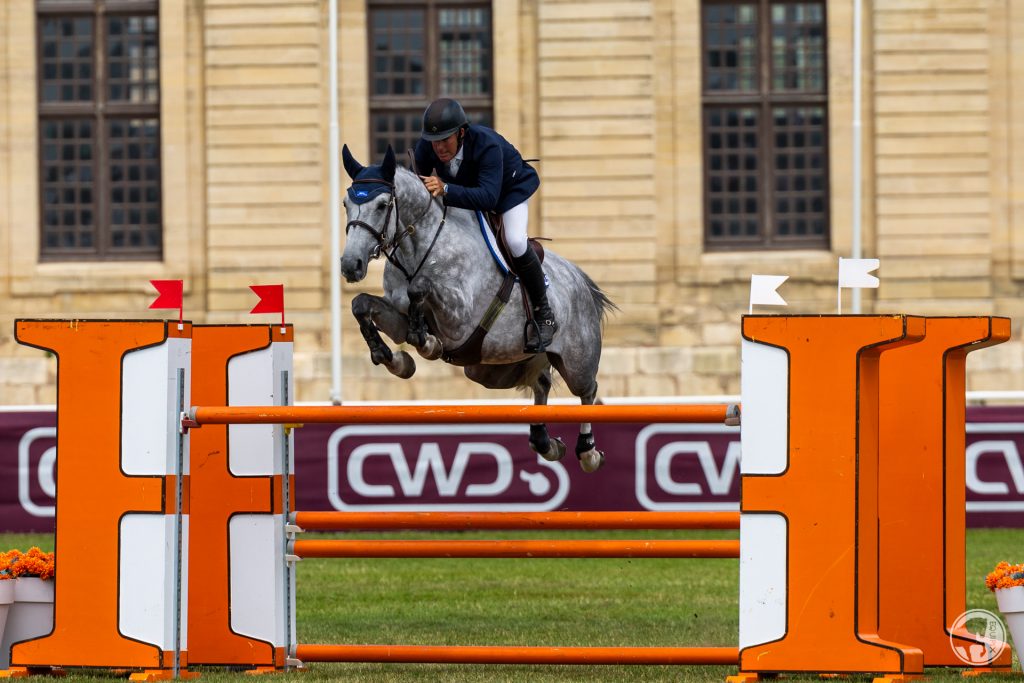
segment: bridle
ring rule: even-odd
[[[447,204],[444,205],[441,219],[430,244],[415,270],[410,274],[398,259],[397,251],[404,238],[416,233],[415,223],[427,215],[432,197],[428,194],[427,204],[417,220],[408,224],[404,230],[400,230],[398,199],[394,183],[381,179],[367,179],[354,179],[352,184],[375,184],[388,186],[389,198],[382,225],[379,230],[364,221],[352,219],[346,225],[345,232],[347,236],[352,227],[361,228],[369,232],[376,239],[377,244],[370,253],[370,259],[375,260],[383,254],[387,260],[402,272],[408,281],[412,280],[422,268],[434,246],[446,222]],[[392,211],[396,213],[396,229],[394,238],[388,242],[387,233]]]

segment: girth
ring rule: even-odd
[[[443,351],[442,358],[445,362],[458,366],[478,365],[482,358],[482,346],[484,339],[509,300],[516,278],[511,271],[506,273],[498,292],[480,321],[469,337],[456,349]],[[430,325],[436,330],[437,326],[431,313]]]

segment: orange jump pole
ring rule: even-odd
[[[480,529],[550,529],[554,530],[579,529],[739,529],[740,512],[716,511],[623,512],[594,511],[590,512],[356,512],[316,511],[293,513],[292,522],[306,531],[350,530],[453,529],[461,530]]]
[[[296,646],[295,655],[301,662],[370,662],[480,664],[536,664],[631,665],[736,665],[738,661],[738,647],[512,647],[490,646],[402,646],[380,645],[301,645]]]
[[[739,424],[740,408],[733,404],[679,405],[570,405],[547,406],[525,405],[403,406],[309,406],[193,407],[182,426],[193,427],[208,424],[273,424],[296,423],[363,424],[456,424],[535,423],[714,423]]]
[[[700,541],[694,540],[566,540],[548,539],[544,540],[296,540],[291,543],[291,553],[301,558],[552,558],[739,558],[739,540]]]

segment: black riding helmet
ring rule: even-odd
[[[422,139],[429,141],[435,141],[445,139],[463,127],[470,124],[463,108],[458,101],[448,98],[440,98],[431,103],[424,112],[423,116]]]

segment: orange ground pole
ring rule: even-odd
[[[379,662],[404,663],[507,664],[664,665],[705,664],[737,665],[739,650],[735,647],[507,647],[495,646],[402,646],[380,645],[301,645],[296,646],[296,658],[304,662]]]
[[[675,423],[722,423],[739,417],[739,406],[726,404],[682,405],[570,405],[546,406],[524,405],[384,406],[316,406],[192,407],[190,417],[195,424],[274,424],[297,423],[361,424],[474,424],[513,423],[643,423],[652,422]]]
[[[584,512],[354,512],[317,511],[293,513],[292,522],[307,531],[351,530],[446,529],[553,529],[739,529],[740,512],[718,511],[618,512],[597,511]]]
[[[708,541],[704,540],[555,540],[297,540],[292,543],[292,553],[303,558],[576,558],[739,558],[739,540]]]

